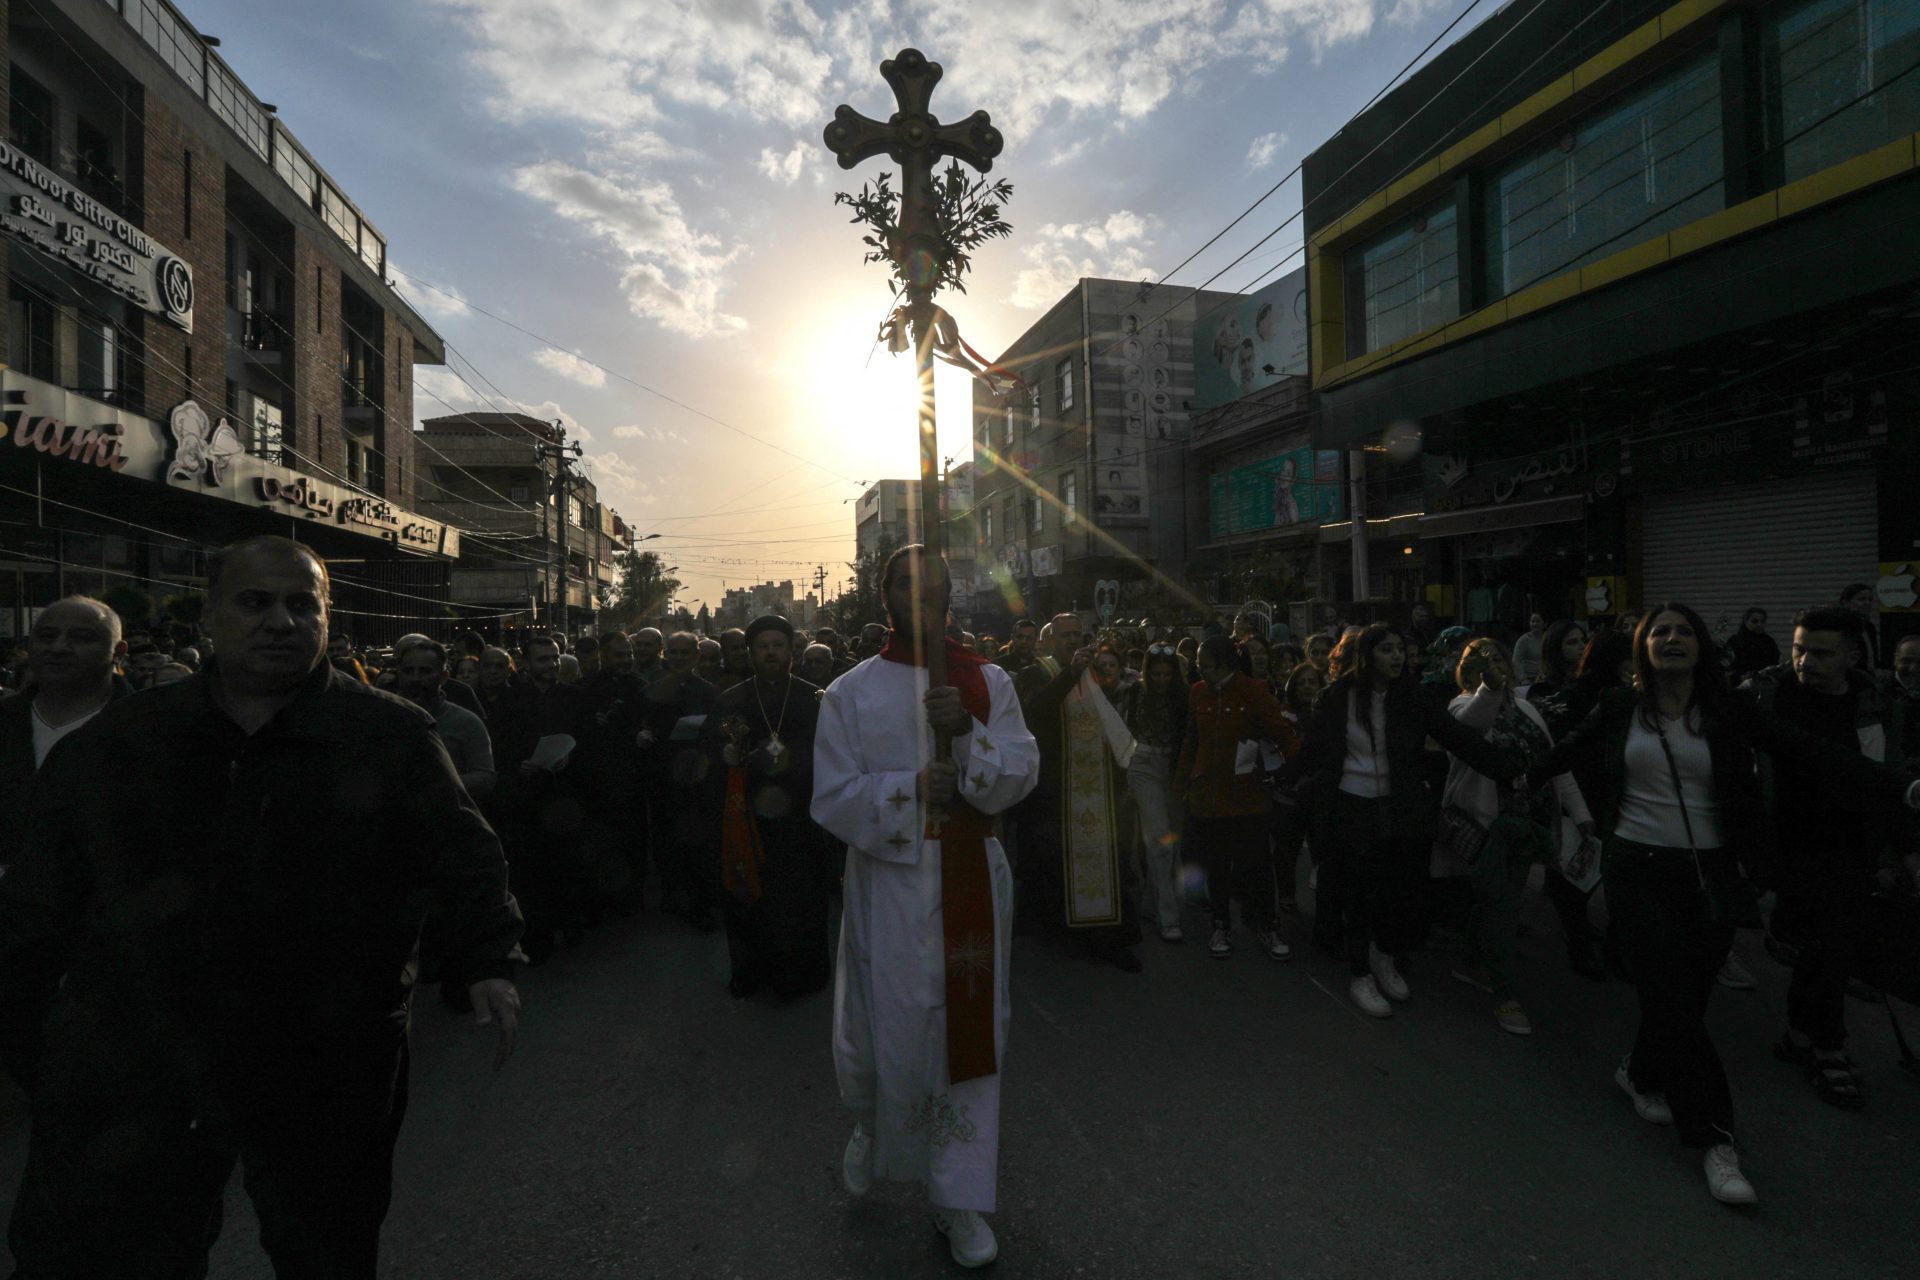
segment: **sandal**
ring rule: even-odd
[[[1865,1103],[1857,1068],[1847,1056],[1841,1055],[1830,1057],[1816,1057],[1807,1069],[1808,1078],[1822,1099],[1832,1105],[1845,1109],[1858,1109]]]

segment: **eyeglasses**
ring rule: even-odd
[[[1177,650],[1173,645],[1164,643],[1156,643],[1149,646],[1146,651],[1149,655],[1168,656],[1177,656]]]

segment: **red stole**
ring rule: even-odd
[[[927,838],[940,840],[943,935],[945,954],[947,1047],[950,1084],[995,1075],[995,973],[996,943],[991,882],[985,845],[993,820],[958,798],[941,814],[930,813]],[[968,714],[984,725],[990,719],[990,698],[983,669],[987,661],[949,639],[945,640],[948,677]],[[924,657],[902,641],[896,631],[879,654],[883,660],[924,667]]]
[[[764,845],[747,797],[746,770],[741,766],[728,767],[723,809],[721,834],[722,842],[723,887],[730,898],[748,907],[761,897],[760,871],[765,862]]]

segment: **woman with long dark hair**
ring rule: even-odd
[[[1157,643],[1147,650],[1142,679],[1123,690],[1119,706],[1136,746],[1125,780],[1136,810],[1145,863],[1145,876],[1163,940],[1174,944],[1184,939],[1180,924],[1182,899],[1180,822],[1170,789],[1170,773],[1179,754],[1187,716],[1187,687],[1178,656],[1171,644]]]
[[[1531,702],[1564,689],[1571,683],[1582,657],[1588,638],[1588,631],[1579,621],[1562,618],[1549,626],[1541,643],[1540,677],[1523,689],[1522,694]]]
[[[1377,622],[1341,644],[1341,676],[1320,697],[1302,748],[1282,772],[1282,781],[1311,778],[1321,886],[1333,882],[1352,979],[1349,992],[1356,1005],[1373,1017],[1391,1016],[1391,1002],[1411,998],[1400,969],[1419,929],[1418,899],[1428,869],[1432,816],[1423,777],[1423,746],[1429,737],[1497,782],[1509,781],[1525,767],[1516,755],[1491,746],[1478,734],[1426,699],[1406,674],[1406,645],[1398,628]]]
[[[1743,616],[1740,627],[1728,640],[1725,647],[1728,671],[1736,685],[1749,674],[1779,665],[1781,655],[1778,644],[1768,632],[1766,610],[1757,607],[1748,609]]]
[[[1675,1126],[1683,1146],[1703,1151],[1708,1191],[1725,1204],[1750,1204],[1758,1197],[1738,1164],[1731,1089],[1704,1022],[1707,1002],[1736,930],[1753,911],[1738,862],[1762,857],[1770,836],[1751,754],[1760,749],[1837,787],[1894,804],[1915,792],[1898,774],[1786,725],[1730,691],[1704,620],[1690,607],[1668,602],[1646,612],[1633,639],[1634,688],[1607,691],[1591,713],[1530,776],[1537,778],[1570,769],[1590,769],[1595,780],[1587,796],[1604,843],[1603,870],[1612,921],[1638,994],[1642,1020],[1634,1045],[1614,1076],[1643,1120]]]

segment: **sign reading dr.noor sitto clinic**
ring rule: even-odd
[[[195,292],[192,269],[186,262],[80,188],[46,169],[12,144],[0,141],[0,227],[83,276],[190,333]]]

